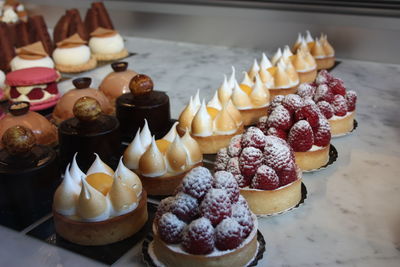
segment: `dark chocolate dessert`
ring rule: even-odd
[[[116,167],[120,153],[120,137],[118,120],[112,116],[103,114],[99,103],[96,99],[89,97],[82,97],[76,101],[73,110],[75,117],[66,120],[61,123],[59,127],[59,137],[60,149],[61,167],[65,168],[69,162],[73,159],[74,154],[77,153],[77,162],[84,172],[88,170],[95,157],[94,153],[97,153],[109,166]]]
[[[166,134],[171,125],[169,96],[164,92],[153,90],[153,82],[150,77],[142,74],[138,74],[131,79],[129,86],[131,92],[124,94],[117,98],[116,103],[116,115],[120,123],[120,128],[123,141],[130,142],[133,138],[138,129],[144,127],[144,119],[148,120],[150,131],[155,134],[156,138],[160,138]]]
[[[52,198],[57,187],[60,181],[60,172],[56,152],[49,147],[36,144],[36,138],[32,131],[26,127],[17,125],[10,128],[5,132],[2,138],[2,143],[4,147],[0,152],[0,224],[17,230],[21,230],[47,214],[51,213],[52,202]]]

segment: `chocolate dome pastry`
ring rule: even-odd
[[[166,134],[171,126],[170,115],[170,107],[169,98],[165,92],[153,90],[154,85],[152,80],[149,76],[142,74],[138,74],[132,78],[129,85],[130,93],[124,94],[117,98],[116,103],[116,115],[121,125],[120,127],[123,140],[130,142],[133,138],[138,129],[144,127],[144,119],[148,120],[150,131],[155,134],[156,138],[160,138]]]
[[[89,168],[95,157],[94,153],[97,153],[110,166],[115,167],[118,162],[120,145],[119,121],[114,117],[103,113],[99,102],[95,99],[91,97],[82,97],[77,100],[73,107],[73,113],[75,117],[69,119],[62,122],[59,127],[60,152],[61,164],[63,169],[73,158],[77,151],[77,162],[84,172]]]
[[[52,197],[60,181],[60,172],[56,153],[51,147],[36,144],[37,139],[33,131],[26,127],[20,125],[16,125],[7,129],[2,136],[1,141],[4,148],[0,150],[0,208],[1,212],[0,217],[0,224],[19,230],[25,228],[50,212],[52,204]]]

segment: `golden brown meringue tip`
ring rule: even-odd
[[[303,40],[303,37],[301,33],[298,33],[298,36],[292,48],[292,52],[296,52],[299,47],[301,44]]]
[[[272,67],[272,63],[271,62],[268,58],[265,53],[262,53],[262,58],[260,64],[260,70],[263,69],[266,71],[268,68]]]
[[[239,110],[242,109],[250,109],[252,106],[252,104],[248,94],[242,90],[242,89],[235,80],[235,84],[232,96],[231,98],[233,103]]]
[[[104,173],[109,175],[112,176],[114,175],[114,171],[106,164],[101,160],[100,156],[96,153],[94,153],[95,157],[96,157],[94,161],[90,167],[89,168],[86,174],[87,176],[91,174],[98,173]]]
[[[228,81],[226,75],[224,75],[224,80],[222,84],[218,90],[218,97],[222,105],[226,103],[230,98],[232,94],[232,90],[233,86],[232,87],[230,86]]]
[[[204,98],[200,108],[197,112],[193,119],[191,126],[191,132],[193,135],[200,136],[211,136],[212,134],[213,125],[212,124],[213,120],[206,107]]]
[[[143,176],[150,177],[154,177],[163,176],[166,172],[166,167],[165,160],[163,155],[158,148],[155,141],[154,136],[149,147],[140,159],[139,164],[139,169]]]
[[[94,188],[84,179],[82,181],[82,189],[78,199],[77,207],[77,214],[85,221],[99,221],[103,220],[108,217],[107,210],[108,205],[106,197],[102,193],[98,191]]]
[[[222,108],[222,106],[218,96],[218,91],[215,91],[215,92],[212,99],[207,103],[207,107],[209,107],[213,108],[217,110],[221,110]]]
[[[171,128],[170,129],[168,133],[163,137],[161,138],[168,141],[171,143],[173,142],[175,138],[178,134],[176,128],[179,123],[180,122],[175,122]]]
[[[187,162],[187,154],[184,145],[183,145],[179,136],[176,136],[174,140],[171,145],[170,145],[166,154],[166,157],[168,164],[169,171],[172,173],[181,173],[185,171]]]
[[[115,172],[114,177],[120,178],[122,182],[132,188],[136,193],[137,197],[141,196],[142,190],[142,184],[140,178],[133,172],[126,167],[123,163],[123,157],[121,157],[116,171]]]
[[[254,59],[253,65],[252,66],[248,72],[248,74],[250,78],[250,79],[254,79],[254,77],[258,72],[260,69],[260,67],[257,61],[257,59]]]
[[[237,126],[238,127],[239,127],[243,124],[243,120],[242,116],[240,112],[235,106],[232,101],[233,100],[229,100],[226,105],[226,109],[227,109],[229,113],[235,121]]]
[[[214,121],[214,128],[216,133],[219,134],[223,135],[223,134],[227,135],[232,134],[237,131],[237,126],[235,121],[229,113],[227,109],[226,105],[225,105],[222,110],[218,113]]]
[[[274,55],[271,60],[271,63],[274,65],[276,65],[282,56],[282,52],[281,48],[278,48],[277,52]]]
[[[270,94],[269,96],[269,91],[262,82],[260,76],[257,74],[255,78],[256,79],[254,87],[252,92],[250,95],[250,99],[254,107],[260,107],[267,106],[269,102]]]
[[[140,133],[140,137],[142,145],[145,149],[150,145],[151,141],[151,133],[148,124],[147,120],[145,118],[144,122],[145,121],[144,125]]]
[[[114,177],[112,185],[110,190],[108,194],[108,196],[114,209],[115,215],[119,215],[124,212],[132,210],[137,205],[138,199],[136,192],[130,187],[122,182],[119,178],[115,177]]]
[[[181,140],[182,143],[186,149],[188,157],[188,161],[190,165],[193,165],[202,162],[203,156],[200,147],[195,139],[192,138],[188,129],[186,129],[186,131]]]
[[[231,90],[234,87],[236,79],[236,71],[234,66],[230,67],[232,68],[232,72],[230,77],[228,81],[228,86]]]
[[[245,85],[251,88],[252,87],[254,86],[254,83],[252,79],[251,79],[246,71],[244,71],[242,72],[244,76],[242,81],[240,85]]]
[[[73,157],[72,164],[71,162],[71,167],[69,168],[69,172],[72,177],[76,183],[80,185],[81,183],[81,177],[85,175],[79,167],[77,163],[76,157],[77,157],[78,152],[76,152]]]
[[[128,146],[124,152],[123,157],[124,164],[130,169],[134,170],[139,168],[139,162],[140,158],[142,155],[146,150],[142,144],[140,134],[140,127],[137,131],[135,136],[133,140]]]
[[[325,56],[325,52],[323,47],[318,39],[314,42],[314,45],[311,50],[311,54],[316,58],[324,58]]]

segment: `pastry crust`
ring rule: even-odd
[[[274,190],[261,190],[246,188],[241,188],[240,191],[241,195],[245,198],[249,205],[251,211],[257,215],[269,215],[277,213],[283,211],[287,210],[297,205],[301,199],[301,187],[302,179],[299,173],[299,178],[295,181],[285,186],[278,188]]]
[[[93,246],[104,245],[114,243],[128,238],[139,231],[144,225],[148,219],[147,204],[147,194],[145,190],[143,190],[139,203],[136,209],[126,214],[108,219],[108,220],[97,222],[84,222],[72,220],[58,213],[53,209],[53,218],[56,231],[60,236],[69,241],[76,244],[88,246]]]
[[[56,64],[56,66],[55,66],[58,71],[66,73],[76,73],[86,71],[93,69],[97,66],[97,62],[96,58],[92,55],[88,62],[84,63],[86,64],[76,65],[68,65]]]
[[[269,89],[270,94],[270,98],[271,100],[277,95],[282,95],[295,94],[297,91],[298,85],[292,87],[283,89]]]
[[[268,106],[265,106],[265,107],[242,110],[239,110],[242,116],[243,122],[243,124],[246,126],[256,125],[260,117],[266,116],[268,115],[267,110],[268,112]]]
[[[149,195],[162,196],[166,196],[173,195],[176,189],[180,184],[182,180],[189,171],[193,168],[204,165],[200,162],[188,170],[182,173],[173,176],[163,177],[165,176],[159,177],[146,177],[142,175],[135,170],[141,181],[143,187]]]
[[[335,57],[333,56],[334,57],[319,58],[315,58],[317,65],[317,69],[320,70],[325,69],[329,69],[333,67],[335,63]]]
[[[108,61],[121,59],[127,57],[129,53],[128,53],[127,49],[123,49],[123,50],[117,53],[105,54],[93,54],[94,57],[99,61]]]
[[[313,170],[317,169],[323,166],[328,162],[329,158],[329,156],[330,144],[320,149],[314,151],[298,152],[294,152],[295,154],[295,160],[297,165],[300,169],[304,171]]]
[[[297,72],[299,76],[300,82],[301,83],[311,83],[315,81],[317,74],[317,70],[315,67],[315,69],[310,71],[304,72]]]
[[[347,133],[351,131],[354,127],[354,123],[355,111],[353,111],[347,115],[342,118],[336,119],[334,120],[330,119],[328,120],[330,125],[331,131],[332,136],[339,136]]]

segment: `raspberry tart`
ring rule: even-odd
[[[289,209],[297,205],[301,199],[301,172],[297,166],[295,161],[293,152],[290,146],[282,139],[278,137],[270,135],[266,136],[258,127],[250,127],[241,135],[235,136],[228,147],[220,150],[215,163],[215,171],[229,171],[236,179],[240,188],[240,193],[247,201],[252,211],[258,215],[269,215],[278,213]]]
[[[291,94],[284,96],[277,96],[273,99],[269,116],[260,119],[258,126],[266,135],[273,135],[286,140],[294,152],[296,163],[302,171],[307,171],[314,170],[319,168],[327,163],[329,159],[329,153],[331,136],[329,123],[320,111],[318,107],[312,99],[304,99],[297,95]]]
[[[331,129],[331,133],[333,137],[343,135],[352,131],[354,127],[354,123],[357,95],[355,91],[347,90],[342,80],[331,75],[325,69],[319,72],[315,83],[300,85],[298,93],[302,98],[313,98],[323,115],[328,119]]]
[[[239,195],[239,189],[235,179],[231,173],[223,171],[215,172],[214,178],[206,168],[197,167],[186,175],[176,195],[162,200],[157,211],[153,226],[153,240],[149,247],[149,254],[157,266],[245,266],[255,257],[258,245],[257,238],[257,218],[249,209],[245,199]]]
[[[177,187],[181,182],[186,173],[195,167],[201,165],[203,157],[199,146],[196,141],[192,138],[188,132],[182,137],[178,135],[176,130],[177,122],[173,125],[168,134],[156,141],[150,132],[146,119],[142,130],[138,130],[134,139],[127,148],[124,153],[124,161],[125,165],[139,176],[145,189],[149,195],[172,195]]]
[[[113,243],[127,238],[138,232],[146,223],[148,216],[146,203],[147,199],[146,191],[142,190],[142,186],[139,178],[124,165],[121,159],[115,172],[99,158],[96,153],[96,158],[86,174],[81,171],[76,161],[76,154],[71,164],[67,166],[63,181],[54,194],[53,209],[53,215],[56,232],[65,239],[73,243],[89,246],[104,245]]]

